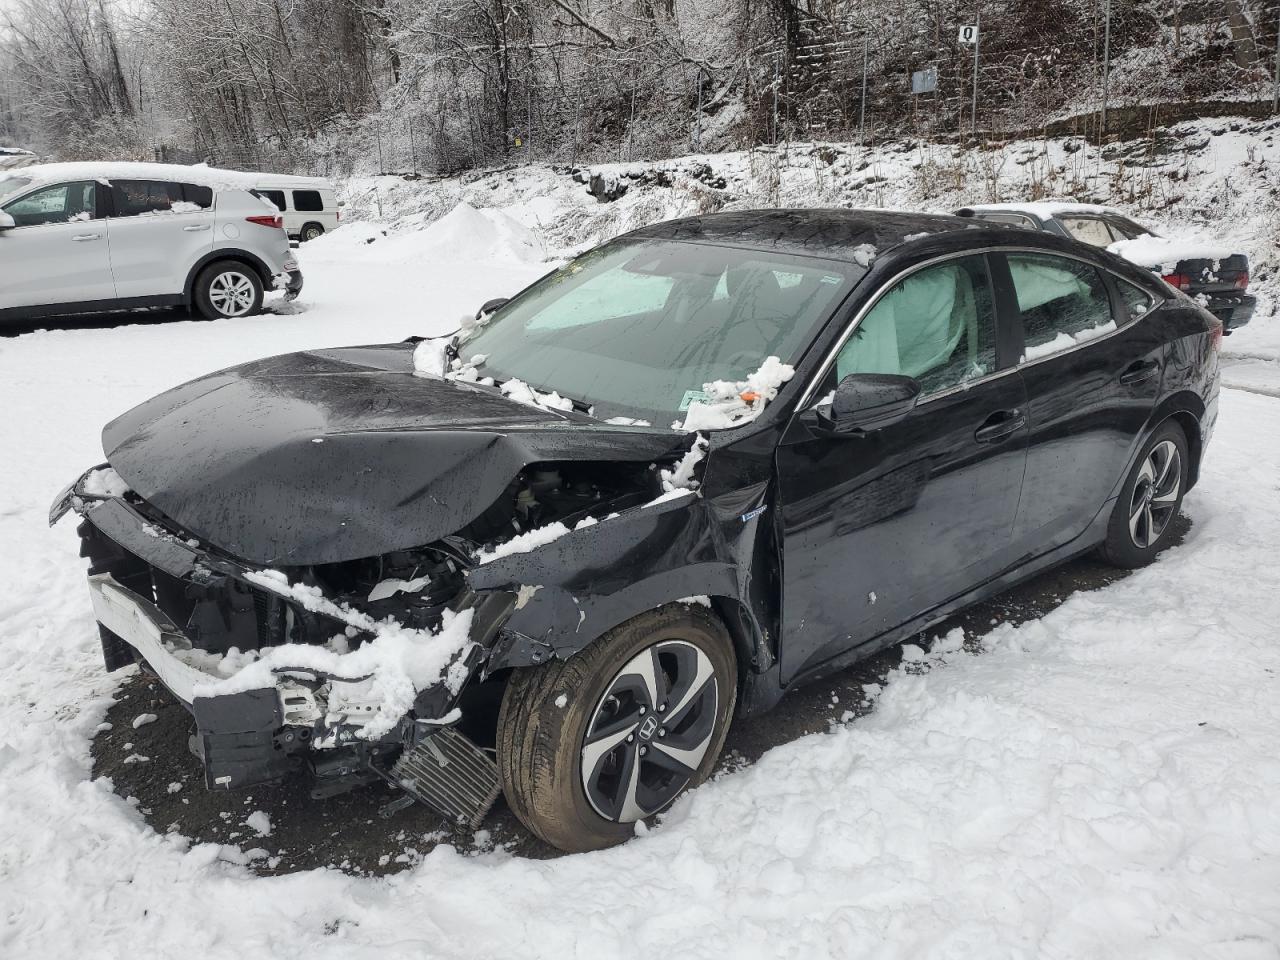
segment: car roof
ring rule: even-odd
[[[662,239],[715,244],[833,259],[862,261],[909,240],[970,229],[1004,230],[1008,227],[952,216],[869,209],[813,208],[790,208],[722,212],[658,223],[638,229],[625,236],[636,239]]]
[[[83,180],[139,179],[194,183],[222,189],[252,189],[262,184],[265,179],[276,178],[301,185],[329,187],[328,182],[320,178],[291,177],[253,172],[227,170],[201,165],[186,165],[138,162],[96,162],[79,162],[34,164],[0,172],[0,177],[20,177],[32,180],[34,184]]]

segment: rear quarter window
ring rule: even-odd
[[[272,203],[281,213],[287,209],[285,194],[284,190],[255,189],[250,193]]]
[[[321,212],[324,208],[323,200],[319,191],[307,190],[293,190],[294,210],[301,212]]]
[[[1113,276],[1113,280],[1125,306],[1128,320],[1132,321],[1144,315],[1155,306],[1156,299],[1152,294],[1129,282]]]

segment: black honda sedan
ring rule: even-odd
[[[55,501],[50,520],[76,510],[108,669],[142,663],[192,712],[208,787],[233,788],[307,774],[319,796],[380,780],[456,819],[478,823],[500,793],[535,834],[568,851],[617,843],[712,771],[732,717],[768,710],[793,686],[843,667],[1050,566],[1095,549],[1118,566],[1144,565],[1167,544],[1183,495],[1193,485],[1217,415],[1219,322],[1143,269],[1073,241],[959,218],[845,210],[731,212],[649,226],[581,255],[447,338],[283,355],[215,373],[162,394],[110,422],[103,435],[107,463],[88,472]]]

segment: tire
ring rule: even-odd
[[[1178,515],[1186,487],[1189,461],[1187,440],[1184,431],[1173,421],[1166,421],[1147,440],[1116,501],[1108,526],[1107,536],[1099,552],[1106,561],[1118,567],[1137,568],[1150,563],[1173,539],[1174,518]]]
[[[325,233],[325,229],[321,224],[313,222],[307,222],[301,229],[299,233],[299,240],[304,243],[316,239]]]
[[[254,315],[261,311],[263,300],[263,288],[261,280],[253,268],[239,261],[224,260],[214,262],[201,271],[194,285],[193,298],[197,310],[208,319],[236,318]]]
[[[505,691],[498,722],[498,761],[506,800],[519,819],[541,839],[566,852],[588,851],[621,843],[634,834],[634,821],[660,813],[688,788],[702,783],[711,772],[723,746],[736,701],[737,663],[732,642],[722,623],[708,609],[684,604],[670,604],[639,616],[611,630],[571,659],[513,671]],[[644,664],[652,664],[655,650],[658,666],[652,686],[642,674]],[[625,773],[639,760],[639,776],[629,780]],[[671,730],[657,717],[677,717]],[[680,762],[667,750],[684,753]]]

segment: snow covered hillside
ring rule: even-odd
[[[359,220],[299,251],[308,282],[300,300],[271,316],[213,323],[186,321],[41,331],[0,339],[0,392],[8,415],[0,427],[0,578],[0,954],[8,958],[306,958],[650,958],[677,950],[688,957],[1076,958],[1263,960],[1280,954],[1280,656],[1280,568],[1280,398],[1227,388],[1199,484],[1184,503],[1191,531],[1154,565],[1018,627],[996,622],[984,636],[948,635],[929,652],[909,645],[867,716],[782,746],[680,800],[661,823],[618,849],[545,861],[444,844],[394,877],[351,876],[336,867],[260,878],[244,864],[276,853],[267,818],[250,812],[239,845],[193,844],[176,830],[160,834],[104,780],[91,778],[90,745],[123,678],[104,674],[72,523],[46,529],[46,508],[61,487],[101,458],[100,426],[133,403],[204,372],[277,352],[444,333],[486,299],[510,294],[549,268],[545,259],[652,218],[694,211],[729,193],[737,206],[766,201],[747,187],[772,182],[774,203],[908,203],[945,209],[984,193],[971,182],[918,199],[932,178],[911,166],[922,154],[911,150],[862,164],[859,154],[706,158],[663,167],[724,164],[724,189],[687,173],[600,205],[567,175],[533,168],[438,184],[381,182],[384,221]],[[1184,199],[1148,219],[1241,243],[1258,266],[1259,316],[1227,346],[1280,358],[1274,210],[1280,156],[1267,131],[1215,136],[1204,125],[1205,148],[1186,157],[1188,179],[1157,178]],[[347,184],[354,212],[367,213],[374,204],[367,183]],[[1031,173],[1010,159],[1008,200]],[[1107,165],[1090,182],[1100,190],[1114,176]]]
[[[343,182],[344,217],[372,221],[392,235],[415,231],[450,212],[460,201],[477,208],[496,208],[535,232],[550,253],[576,250],[653,221],[723,209],[789,206],[887,207],[948,213],[968,204],[1055,198],[1113,205],[1165,235],[1198,239],[1248,254],[1258,307],[1251,325],[1229,338],[1223,350],[1228,357],[1280,359],[1280,120],[1260,121],[1227,118],[1187,122],[1155,132],[1155,138],[1097,147],[1080,138],[1016,141],[981,149],[898,140],[868,148],[836,143],[794,144],[745,152],[698,155],[663,162],[595,165],[574,176],[569,169],[535,165],[468,174],[444,180],[406,181],[396,177],[357,178]],[[626,190],[613,202],[598,202],[581,180],[599,173],[603,187]]]

